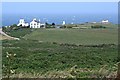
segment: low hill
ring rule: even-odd
[[[117,29],[38,29],[36,30],[31,33],[24,36],[25,39],[36,40],[42,41],[45,42],[50,42],[65,43],[75,44],[88,45],[104,44],[117,44]]]
[[[19,27],[18,29],[13,29],[9,28],[3,29],[4,32],[13,37],[21,38],[22,40],[22,38],[32,40],[38,40],[44,42],[53,42],[62,43],[75,44],[88,45],[105,44],[117,44],[118,33],[118,29],[116,24],[102,24],[98,23],[94,24],[90,23],[87,23],[83,24],[79,24],[71,25],[73,24],[65,25],[66,26],[75,26],[79,27],[79,28],[76,29],[77,28],[75,27],[75,30],[74,28],[62,28],[58,29],[54,28],[38,29],[22,28]],[[99,25],[104,27],[106,28],[91,28],[91,26],[96,26],[94,25]]]

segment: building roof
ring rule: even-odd
[[[40,21],[34,20],[34,22],[40,23]]]
[[[35,22],[40,23],[40,19],[39,22],[35,17],[32,22]]]

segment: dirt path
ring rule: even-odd
[[[2,31],[2,28],[0,28],[0,38],[1,36],[0,40],[8,39],[19,40],[21,39],[13,37],[12,37],[8,35]]]

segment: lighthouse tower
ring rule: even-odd
[[[65,21],[63,21],[62,25],[65,25]]]

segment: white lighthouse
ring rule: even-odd
[[[63,21],[62,25],[65,25],[65,21]]]

